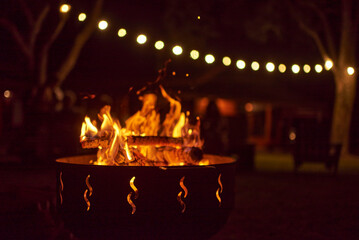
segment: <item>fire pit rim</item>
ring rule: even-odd
[[[131,168],[135,169],[139,167],[143,168],[148,168],[173,169],[182,168],[180,169],[187,168],[206,168],[236,163],[234,162],[238,161],[234,158],[227,156],[214,155],[208,154],[204,154],[203,160],[204,159],[211,161],[209,162],[211,163],[204,165],[169,165],[147,166],[127,166],[105,165],[96,165],[88,162],[91,160],[96,159],[96,155],[92,154],[88,154],[86,155],[79,155],[64,157],[56,159],[56,163],[61,164],[68,164],[82,166],[88,166],[105,167],[110,168],[108,167],[117,168],[121,168],[125,167],[127,169],[131,169]],[[81,160],[84,162],[79,162],[79,160]],[[221,161],[217,160],[221,158]],[[83,161],[87,159],[87,162]],[[213,162],[216,161],[218,162]]]

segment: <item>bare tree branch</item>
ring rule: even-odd
[[[67,13],[61,15],[61,18],[53,33],[51,35],[47,42],[44,44],[39,56],[39,76],[38,81],[40,85],[44,85],[47,80],[47,75],[48,57],[48,53],[50,48],[55,40],[56,40],[63,29],[64,26],[67,21],[69,14]]]
[[[1,19],[0,20],[0,25],[2,26],[10,32],[13,38],[18,46],[22,52],[29,60],[33,61],[33,56],[28,46],[25,42],[23,37],[20,33],[18,29],[15,24],[7,19],[3,18]],[[29,62],[29,67],[31,70],[31,65]]]
[[[325,14],[323,10],[318,7],[318,5],[317,5],[311,1],[305,1],[300,3],[304,6],[306,6],[312,9],[316,12],[324,27],[324,30],[326,41],[328,45],[328,50],[332,59],[336,61],[337,59],[337,53],[335,47],[334,40],[331,27],[330,26],[329,21],[326,14]]]
[[[41,29],[43,23],[50,9],[50,6],[47,4],[43,9],[36,20],[33,25],[33,28],[30,34],[29,43],[29,47],[33,50],[36,40],[37,36]]]
[[[55,75],[56,79],[55,87],[60,87],[63,82],[74,67],[76,62],[83,47],[95,29],[96,28],[96,24],[102,10],[103,0],[97,0],[91,14],[88,22],[82,31],[76,36],[75,41],[67,57],[64,61]]]
[[[306,24],[301,16],[299,16],[298,11],[298,10],[294,8],[293,4],[291,1],[287,1],[288,6],[294,18],[301,29],[308,35],[312,38],[317,46],[319,51],[322,56],[323,60],[326,61],[329,57],[329,55],[318,33],[311,28]]]
[[[347,61],[354,61],[355,49],[355,41],[353,45],[352,38],[353,31],[352,24],[352,1],[350,0],[342,0],[342,10],[341,8],[342,22],[340,43],[339,54],[339,63],[344,65],[348,64]]]
[[[28,6],[24,0],[18,0],[19,3],[24,13],[27,20],[27,22],[31,28],[32,28],[35,22],[33,15]]]

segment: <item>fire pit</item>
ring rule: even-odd
[[[197,116],[196,121],[190,121],[190,112],[183,113],[179,100],[172,98],[160,84],[158,87],[162,101],[170,107],[164,118],[160,117],[157,104],[159,97],[152,92],[140,95],[142,90],[137,92],[143,108],[125,121],[125,126],[110,115],[111,106],[104,106],[98,115],[101,125],[97,128],[97,122],[86,116],[82,125],[80,139],[83,148],[98,148],[97,155],[91,155],[57,159],[58,171],[58,206],[66,227],[82,238],[108,239],[121,237],[139,239],[188,239],[207,238],[217,232],[225,222],[234,204],[234,190],[235,160],[231,158],[203,154],[202,149],[203,142],[200,137],[200,120]],[[163,77],[160,70],[160,75],[157,81]]]
[[[57,174],[58,184],[58,206],[66,227],[76,235],[85,239],[112,239],[122,237],[126,239],[206,239],[218,231],[226,221],[229,214],[234,205],[234,190],[235,162],[232,158],[209,155],[204,155],[204,159],[208,160],[210,164],[203,166],[169,166],[165,167],[145,166],[110,166],[89,164],[97,157],[89,155],[57,159],[58,170]]]

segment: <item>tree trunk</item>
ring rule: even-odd
[[[350,126],[353,109],[354,102],[356,91],[356,74],[351,76],[346,73],[346,68],[340,68],[334,73],[334,77],[336,86],[333,113],[331,132],[331,144],[342,144],[342,154],[348,153],[349,137]]]

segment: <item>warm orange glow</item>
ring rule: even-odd
[[[311,67],[307,64],[306,63],[303,67],[303,71],[306,73],[309,73],[311,71]]]
[[[81,132],[81,138],[85,136],[91,137],[95,136],[98,132],[98,130],[91,122],[90,118],[86,116],[85,119],[85,120],[82,125]]]
[[[8,99],[12,97],[10,96],[12,95],[10,90],[5,90],[3,96],[4,94],[4,97]]]
[[[252,112],[254,109],[254,107],[252,103],[246,103],[244,107],[247,113],[248,112]]]
[[[200,161],[199,164],[201,166],[205,165],[209,165],[209,160],[205,159],[204,159]]]
[[[105,20],[101,20],[98,24],[98,28],[101,30],[103,30],[107,29],[108,25],[108,22]]]
[[[216,101],[217,106],[219,111],[222,116],[235,116],[237,113],[237,105],[235,101],[230,99],[228,99],[218,98]]]
[[[254,61],[253,61],[251,65],[252,70],[256,71],[259,70],[260,65],[259,64],[258,62]]]
[[[289,138],[292,142],[293,141],[296,139],[296,133],[292,131],[289,133]]]
[[[216,196],[219,202],[219,208],[221,205],[222,201],[220,195],[223,191],[223,186],[221,180],[221,174],[219,174],[218,179],[219,188],[218,188],[216,192]]]
[[[69,12],[71,8],[72,7],[68,4],[62,4],[60,7],[60,12],[65,13]]]
[[[78,17],[78,20],[82,22],[83,21],[85,21],[87,16],[86,15],[85,13],[80,13]]]
[[[188,193],[188,191],[185,185],[184,186],[184,182],[185,176],[183,176],[180,181],[180,185],[181,187],[184,191],[184,198],[186,198]]]

